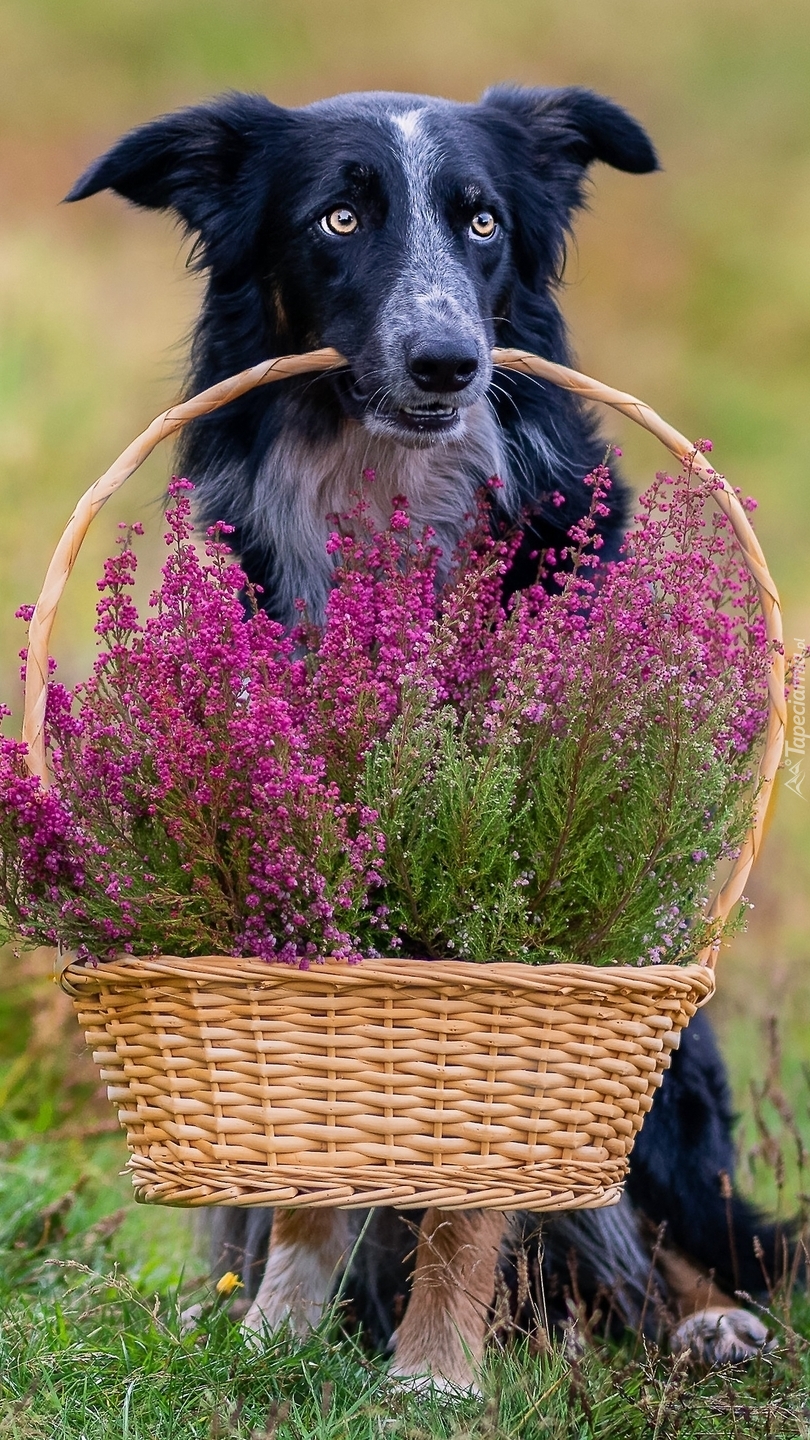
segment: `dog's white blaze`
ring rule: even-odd
[[[417,108],[392,117],[395,124],[401,129],[404,136],[409,140],[412,138],[416,131],[422,111],[421,109]]]
[[[434,183],[442,156],[441,147],[429,132],[426,109],[414,109],[392,117],[397,132],[395,136],[406,186],[408,219],[401,275],[384,309],[393,345],[398,344],[403,330],[407,330],[420,314],[433,321],[444,312],[448,321],[459,320],[469,329],[478,308],[468,276],[455,257],[434,196]]]
[[[406,246],[406,274],[409,287],[427,282],[431,290],[443,287],[436,285],[437,268],[447,256],[448,248],[432,193],[432,188],[440,158],[440,151],[424,123],[425,111],[420,108],[392,117],[399,133],[396,137],[408,194],[408,236]]]

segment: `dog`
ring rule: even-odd
[[[194,240],[191,261],[208,279],[192,346],[189,394],[269,357],[334,345],[350,362],[344,370],[255,391],[186,430],[178,462],[195,483],[199,521],[232,525],[234,547],[269,613],[291,627],[302,601],[313,620],[322,618],[333,575],[326,545],[333,514],[349,511],[363,469],[375,470],[372,520],[386,524],[395,494],[407,494],[413,526],[431,525],[444,556],[453,555],[483,481],[499,476],[492,521],[522,526],[521,543],[505,581],[506,596],[535,580],[538,551],[557,546],[590,504],[584,478],[605,456],[605,443],[589,410],[568,391],[492,367],[492,346],[524,348],[566,365],[572,362],[558,295],[567,242],[596,161],[639,176],[658,169],[657,153],[643,127],[618,104],[589,90],[498,87],[471,105],[411,94],[348,94],[297,109],[280,108],[261,96],[234,94],[154,120],[127,134],[84,173],[66,199],[74,202],[109,188],[137,206],[170,211]],[[601,1306],[606,1322],[658,1334],[666,1320],[673,1344],[705,1361],[748,1358],[767,1345],[767,1327],[733,1297],[763,1289],[763,1256],[774,1280],[783,1266],[782,1237],[733,1190],[732,1114],[725,1072],[706,1016],[699,1014],[686,1032],[634,1149],[626,1193],[616,1208],[548,1216],[428,1210],[422,1217],[381,1209],[364,1218],[338,1210],[221,1211],[214,1227],[218,1266],[242,1271],[251,1303],[244,1324],[256,1335],[288,1318],[296,1331],[316,1325],[351,1254],[344,1292],[375,1346],[394,1348],[393,1374],[472,1386],[498,1293],[510,1302],[513,1324],[571,1327]],[[628,490],[614,467],[607,512],[600,521],[604,558],[617,555],[629,511]]]

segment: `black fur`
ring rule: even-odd
[[[714,1274],[719,1286],[732,1296],[737,1289],[756,1295],[780,1277],[784,1261],[782,1250],[783,1227],[772,1225],[737,1193],[724,1200],[724,1178],[733,1182],[735,1170],[733,1135],[734,1118],[726,1071],[707,1016],[701,1010],[683,1033],[670,1071],[635,1144],[627,1190],[637,1208],[656,1225],[666,1225],[666,1239]],[[765,1272],[755,1252],[754,1236],[763,1248]]]
[[[656,156],[642,128],[614,103],[583,90],[527,91],[499,88],[475,105],[454,105],[413,96],[347,96],[296,111],[283,110],[260,97],[236,95],[152,122],[126,136],[86,172],[66,198],[77,201],[108,187],[140,206],[171,210],[194,239],[194,262],[209,278],[192,348],[191,393],[270,356],[333,344],[350,360],[350,372],[258,390],[187,430],[181,450],[182,468],[197,483],[203,520],[232,523],[248,574],[265,589],[266,604],[289,617],[278,597],[278,569],[284,564],[284,539],[255,512],[273,505],[263,487],[265,459],[280,436],[333,443],[348,419],[366,419],[381,386],[381,317],[408,251],[412,207],[390,120],[391,108],[423,107],[425,146],[442,147],[431,189],[449,260],[470,291],[463,296],[486,344],[531,349],[563,364],[570,360],[564,323],[554,295],[573,214],[584,202],[587,167],[595,159],[635,173],[656,168]],[[560,539],[587,504],[582,479],[603,456],[605,448],[590,413],[567,391],[506,372],[489,392],[514,480],[507,504],[513,518],[527,507],[538,514],[508,588],[526,584],[535,569],[530,552]],[[362,243],[336,243],[320,229],[317,218],[343,199],[363,215]],[[496,243],[485,247],[465,237],[465,224],[476,205],[493,209],[500,223]],[[626,518],[627,496],[617,477],[604,534],[613,553]],[[557,489],[568,504],[556,509],[547,499]],[[436,320],[446,334],[447,315]]]
[[[614,103],[583,89],[527,90],[498,88],[470,106],[413,96],[346,95],[300,110],[285,110],[258,96],[234,95],[157,120],[127,135],[85,173],[67,198],[76,201],[108,187],[141,207],[171,210],[194,240],[193,263],[207,274],[205,300],[193,342],[190,393],[271,356],[332,344],[348,358],[349,371],[260,389],[189,429],[181,451],[182,470],[196,482],[203,521],[227,520],[250,578],[264,588],[266,605],[287,621],[293,583],[306,593],[326,515],[310,504],[315,548],[284,578],[301,538],[279,475],[292,454],[316,456],[366,431],[392,443],[389,460],[435,445],[430,457],[445,457],[445,492],[434,500],[452,511],[454,479],[462,485],[465,452],[448,462],[438,429],[457,430],[475,403],[495,419],[487,442],[498,446],[507,479],[502,508],[510,519],[531,512],[507,589],[520,588],[535,576],[535,550],[557,542],[588,505],[583,478],[604,456],[605,446],[591,414],[573,395],[510,373],[490,374],[490,346],[518,347],[570,364],[565,326],[555,297],[572,219],[585,200],[588,166],[597,160],[634,174],[656,169],[656,155],[642,127]],[[772,1254],[776,1237],[737,1196],[729,1209],[721,1194],[720,1173],[733,1174],[732,1119],[724,1070],[705,1017],[697,1016],[686,1034],[634,1151],[627,1199],[613,1217],[596,1212],[551,1219],[528,1248],[536,1261],[535,1290],[554,1300],[575,1284],[589,1305],[607,1287],[624,1322],[638,1323],[649,1292],[649,1220],[732,1289],[760,1290],[763,1278],[752,1249],[755,1230]],[[414,1243],[411,1221],[384,1211],[375,1216],[355,1263],[350,1289],[357,1312],[378,1344],[385,1345],[403,1302]],[[269,1232],[268,1216],[224,1212],[215,1237],[221,1268],[244,1268],[248,1292],[255,1292]],[[615,475],[603,554],[615,554],[626,518],[627,491]],[[338,205],[360,218],[356,232],[338,239],[322,223]],[[492,212],[497,230],[485,243],[472,234],[471,215]],[[420,287],[435,287],[429,304],[413,298]],[[523,1233],[537,1235],[537,1217],[529,1217]],[[555,489],[566,497],[559,509],[549,501]],[[295,483],[308,485],[304,462]],[[462,496],[453,524],[466,513]]]

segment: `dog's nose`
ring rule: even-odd
[[[459,343],[458,338],[446,341],[435,341],[417,346],[407,358],[408,370],[416,385],[423,391],[440,393],[457,392],[467,387],[476,375],[479,365],[477,350],[472,344]]]

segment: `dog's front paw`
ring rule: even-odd
[[[679,1324],[671,1337],[671,1348],[676,1354],[687,1352],[694,1363],[707,1366],[743,1363],[773,1349],[776,1343],[767,1327],[759,1317],[741,1308],[712,1307],[695,1313]]]
[[[388,1372],[388,1378],[399,1386],[419,1392],[430,1391],[445,1394],[449,1399],[482,1398],[482,1393],[471,1367],[463,1357],[461,1362],[443,1366],[452,1373],[447,1374],[437,1370],[427,1361],[416,1362],[411,1369],[406,1362],[394,1360]]]
[[[180,1314],[179,1320],[181,1336],[186,1337],[196,1332],[206,1307],[201,1303],[195,1303],[183,1310]]]
[[[426,1348],[423,1336],[415,1335],[406,1329],[404,1343],[400,1343],[400,1330],[395,1330],[389,1340],[387,1348],[394,1356],[388,1370],[388,1379],[399,1386],[419,1392],[428,1390],[445,1394],[448,1398],[483,1397],[477,1381],[471,1355],[456,1332],[449,1329],[447,1333],[431,1334]]]
[[[413,1337],[406,1336],[405,1346],[399,1344],[399,1330],[394,1330],[388,1342],[387,1349],[394,1356],[388,1371],[388,1379],[397,1385],[417,1392],[430,1391],[446,1394],[450,1398],[472,1397],[480,1399],[482,1394],[475,1377],[469,1354],[458,1343],[458,1336],[453,1336],[454,1344],[431,1346],[431,1355],[428,1359],[419,1346],[413,1347]]]
[[[306,1338],[322,1319],[323,1305],[304,1305],[297,1295],[291,1298],[280,1296],[267,1296],[254,1302],[243,1319],[241,1327],[246,1338],[257,1347],[261,1346],[263,1336],[276,1331],[286,1323],[293,1334],[300,1339]]]

